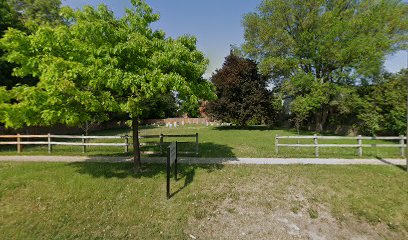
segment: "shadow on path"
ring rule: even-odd
[[[377,155],[376,159],[388,165],[391,165],[400,169],[404,171],[406,171],[406,166],[392,163],[392,162],[386,160],[381,157],[378,157]]]

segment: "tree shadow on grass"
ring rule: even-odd
[[[114,178],[118,179],[133,178],[137,179],[146,178],[160,178],[164,185],[166,182],[166,168],[165,164],[150,163],[142,165],[142,171],[139,173],[133,173],[133,163],[129,162],[112,163],[90,162],[80,162],[76,163],[69,163],[72,167],[76,168],[78,173],[91,175],[92,177],[99,178]],[[208,172],[211,172],[219,170],[223,168],[223,164],[178,164],[178,172],[177,181],[185,181],[181,187],[175,189],[171,189],[171,193],[170,198],[176,195],[191,184],[194,180],[197,170],[204,170]],[[172,173],[170,181],[174,181],[173,171]]]
[[[166,180],[166,170],[165,157],[153,158],[143,158],[142,171],[139,173],[134,173],[133,162],[128,162],[130,161],[123,162],[124,157],[118,158],[118,162],[97,162],[99,161],[103,161],[103,157],[93,157],[88,160],[90,161],[70,163],[68,164],[75,168],[77,173],[90,175],[95,178],[119,178],[117,179],[132,178],[138,179],[145,178],[162,178],[164,184]],[[197,170],[204,170],[208,172],[216,171],[222,169],[224,165],[222,163],[229,159],[218,159],[212,164],[204,164],[200,163],[200,158],[182,155],[178,167],[178,176],[177,181],[184,181],[183,185],[172,193],[171,196],[175,195],[190,185],[194,180]],[[234,156],[231,150],[231,147],[206,142],[205,147],[215,149],[221,151],[225,154],[232,157]],[[203,147],[201,143],[199,147]]]

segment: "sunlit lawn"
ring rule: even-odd
[[[140,135],[179,134],[199,134],[199,157],[258,157],[262,158],[269,157],[314,157],[314,148],[284,147],[279,148],[278,156],[275,151],[275,135],[296,135],[296,131],[281,129],[270,129],[266,127],[250,127],[246,129],[197,125],[186,125],[175,128],[157,127],[150,126],[142,128]],[[319,152],[321,158],[358,158],[357,152],[357,148],[320,148]],[[363,158],[385,157],[390,158],[396,158],[400,157],[400,148],[363,148]],[[87,155],[131,155],[132,147],[129,153],[124,153],[124,147],[93,147],[87,147]],[[81,146],[54,146],[52,154],[59,155],[83,155]],[[22,155],[41,155],[48,154],[47,150],[47,146],[24,146]],[[91,133],[91,135],[121,135],[130,134],[130,129],[115,129]],[[16,154],[16,146],[0,146],[0,154],[5,155]],[[320,140],[320,143],[350,143],[355,144],[357,140]],[[194,144],[181,144],[180,149],[182,151],[194,152],[195,148]],[[164,142],[175,141],[190,141],[194,142],[196,138],[165,138]],[[103,140],[94,140],[90,142],[113,142],[124,143],[123,139],[107,139]],[[363,144],[382,143],[398,143],[387,141],[368,141],[364,140]],[[145,150],[152,151],[160,151],[159,147],[145,147]],[[298,143],[298,140],[280,140],[280,143]],[[313,139],[300,140],[301,143],[313,144]],[[300,135],[312,135],[313,132],[302,131]],[[159,142],[159,138],[155,139],[147,139],[150,141]],[[141,142],[146,142],[146,139],[142,139]]]
[[[226,211],[235,219],[246,218],[244,222],[255,221],[255,216],[243,215],[233,210],[244,205],[254,207],[264,214],[272,214],[276,211],[313,211],[313,218],[319,219],[321,215],[320,207],[325,206],[338,221],[366,225],[374,230],[378,224],[385,225],[388,231],[378,233],[386,237],[388,233],[400,240],[407,237],[408,220],[408,174],[398,167],[384,166],[322,166],[312,165],[270,166],[181,165],[178,183],[173,181],[171,187],[174,194],[170,200],[165,199],[165,165],[145,165],[143,173],[138,175],[132,174],[130,163],[13,163],[2,162],[0,168],[0,239],[186,239],[199,230],[197,223],[206,223],[207,219],[216,218],[221,212]],[[295,198],[294,194],[304,196],[304,200]],[[224,229],[213,229],[215,235]],[[228,209],[224,209],[225,202],[229,202]]]

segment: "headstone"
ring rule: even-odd
[[[174,126],[176,129],[177,125],[177,122],[174,122]]]

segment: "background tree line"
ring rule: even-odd
[[[342,125],[352,126],[363,134],[405,134],[406,117],[407,69],[395,74],[387,73],[384,69],[385,56],[396,51],[407,49],[408,9],[406,2],[392,0],[335,0],[331,1],[321,0],[304,1],[300,0],[264,0],[256,12],[244,16],[245,43],[234,51],[240,61],[254,64],[251,68],[241,67],[231,61],[234,57],[228,55],[223,67],[212,76],[219,99],[209,104],[209,115],[215,118],[243,125],[251,123],[261,123],[260,119],[266,119],[276,125],[290,121],[293,126],[300,127],[313,126],[314,131],[321,132]],[[253,68],[257,62],[258,76]],[[253,90],[247,92],[247,86],[251,86]],[[264,95],[256,95],[261,91]]]

